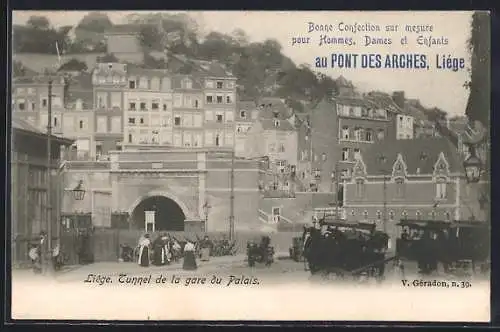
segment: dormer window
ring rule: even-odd
[[[242,110],[241,112],[240,110],[240,118],[245,119],[246,119],[246,111]]]

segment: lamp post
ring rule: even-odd
[[[385,165],[387,161],[387,157],[385,155],[381,155],[380,157],[379,155],[379,162],[382,166],[381,170],[383,174],[383,230],[385,234],[387,231],[387,183],[386,174],[387,172],[385,168]]]
[[[207,231],[208,219],[208,215],[211,207],[209,203],[208,202],[204,202],[206,203],[203,206],[204,214],[205,218],[203,228],[203,232],[205,232]]]

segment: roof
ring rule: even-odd
[[[13,80],[13,84],[31,84],[33,85],[48,84],[49,80],[49,77],[45,75],[38,75],[34,76],[30,75],[31,76],[24,76],[14,77]],[[52,78],[53,84],[54,85],[60,84],[64,84],[64,77],[61,75],[57,75]]]
[[[367,174],[374,175],[392,174],[392,168],[394,163],[397,159],[398,154],[401,154],[403,159],[406,164],[408,174],[433,174],[433,168],[438,159],[441,152],[443,153],[449,165],[449,172],[462,172],[462,166],[458,152],[449,139],[442,137],[427,137],[408,140],[391,140],[387,139],[375,143],[363,153],[362,157],[366,167]],[[387,160],[383,163],[379,160],[383,155]]]
[[[371,92],[366,95],[366,98],[381,109],[387,110],[396,113],[402,113],[403,111],[394,101],[392,97],[388,94],[383,92]]]
[[[12,117],[12,126],[13,130],[17,131],[21,131],[30,134],[47,138],[47,134],[42,131],[27,121],[19,117],[18,115],[14,113]],[[69,139],[63,137],[52,135],[53,139],[54,139],[64,144],[72,144],[73,141]]]
[[[358,97],[348,97],[343,96],[339,97],[334,98],[338,104],[349,106],[358,107],[376,108],[378,106],[374,102],[366,98]]]
[[[234,78],[233,74],[222,64],[214,60],[210,61],[196,59],[188,57],[182,54],[175,54],[169,51],[169,56],[174,58],[186,64],[191,64],[195,66],[199,74],[203,76],[214,77]]]
[[[192,86],[190,90],[193,89],[202,89],[203,85],[200,78],[195,76],[196,75],[174,75],[170,78],[172,78],[172,88],[177,89],[181,89],[183,88],[182,83],[182,81],[187,79],[191,81],[192,82]]]
[[[276,114],[280,120],[285,120],[291,117],[293,113],[289,107],[279,98],[274,98],[269,97],[265,98],[261,98],[257,103],[258,106],[262,106],[263,108],[259,114],[259,118],[264,119],[274,119]]]
[[[276,128],[275,124],[275,120],[273,119],[260,119],[259,122],[261,123],[263,130],[269,130],[290,131],[295,131],[294,127],[289,121],[285,120],[278,120],[278,125]]]
[[[127,71],[134,67],[133,65],[128,65],[120,63],[96,63],[93,72],[94,74],[98,75],[102,73],[104,75],[114,75],[123,76],[127,74]]]
[[[449,221],[435,220],[426,220],[412,219],[408,219],[406,220],[400,220],[402,221],[396,225],[404,227],[405,226],[412,228],[424,229],[426,228],[431,229],[429,228],[439,229],[448,228],[453,224]]]
[[[237,104],[237,109],[240,110],[252,110],[257,108],[257,104],[253,101],[239,101]]]

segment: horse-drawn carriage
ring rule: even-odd
[[[401,237],[397,239],[396,248],[397,255],[404,269],[404,261],[417,262],[420,274],[429,274],[437,271],[440,262],[443,267],[444,273],[459,274],[469,274],[470,269],[474,274],[479,263],[481,272],[489,271],[490,235],[489,225],[483,221],[455,221],[417,220],[404,220],[398,224],[402,229]]]
[[[388,248],[389,236],[385,233],[376,230],[376,226],[370,223],[356,222],[353,223],[342,220],[327,220],[324,217],[319,223],[319,228],[312,227],[304,229],[303,238],[304,247],[303,245],[305,263],[312,274],[322,274],[326,276],[332,273],[340,277],[351,276],[356,279],[363,275],[367,277],[374,277],[380,280],[384,277],[385,265],[390,259],[386,259],[386,252]]]
[[[264,263],[266,266],[270,266],[274,261],[274,247],[270,245],[271,239],[267,236],[263,236],[259,245],[254,241],[249,241],[247,244],[247,258],[249,266],[251,267],[255,266],[255,263]]]

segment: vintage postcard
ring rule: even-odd
[[[11,198],[12,319],[53,320],[265,320],[489,322],[490,318],[490,20],[488,12],[383,12],[157,11],[151,12],[13,11]]]

